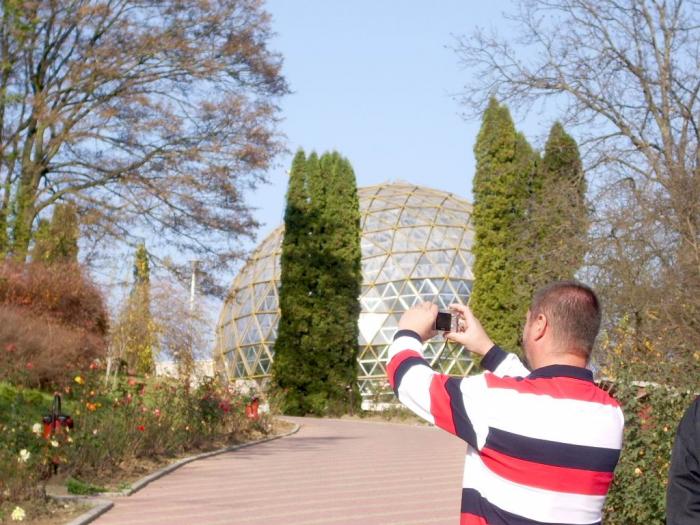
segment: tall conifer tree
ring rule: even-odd
[[[335,152],[323,155],[319,161],[325,188],[325,195],[321,219],[324,229],[322,233],[321,273],[319,277],[318,303],[321,316],[315,324],[319,331],[318,339],[320,352],[317,362],[322,363],[322,386],[325,393],[326,411],[332,414],[351,412],[359,408],[360,396],[357,388],[358,320],[360,310],[359,299],[362,278],[361,265],[359,200],[354,172],[348,160]]]
[[[32,250],[32,260],[36,262],[53,263],[77,263],[79,231],[79,219],[74,205],[59,203],[54,208],[51,221],[41,219],[35,234],[35,243]]]
[[[553,280],[572,279],[576,271],[582,266],[588,243],[589,216],[586,201],[587,186],[577,145],[574,139],[567,134],[560,123],[555,123],[552,127],[546,144],[543,158],[539,164],[532,190],[532,212],[529,221],[531,234],[534,238],[532,252],[537,256],[531,272],[533,287],[539,287]]]
[[[148,251],[142,242],[138,247],[135,256],[133,272],[134,283],[125,307],[120,316],[119,323],[123,328],[125,341],[126,362],[129,369],[139,374],[152,374],[155,370],[155,363],[154,354],[157,341],[157,331],[150,307],[150,269]]]
[[[510,349],[516,348],[523,319],[529,300],[530,291],[527,285],[527,265],[522,264],[520,254],[526,247],[522,233],[523,224],[527,214],[529,187],[536,164],[534,153],[522,134],[517,132],[508,109],[492,98],[485,112],[474,150],[476,158],[476,172],[473,185],[474,201],[473,222],[475,230],[474,255],[474,283],[470,304],[475,313],[494,340]]]
[[[313,152],[307,159],[301,150],[295,157],[290,175],[285,216],[285,234],[283,242],[280,299],[281,316],[273,366],[273,380],[283,412],[297,414],[313,413],[319,415],[344,413],[359,408],[359,395],[357,388],[357,351],[359,304],[358,299],[361,285],[359,207],[355,177],[349,162],[336,153],[325,154],[320,158]]]
[[[315,277],[315,269],[311,263],[312,255],[311,245],[310,202],[307,177],[308,165],[304,151],[300,149],[294,158],[289,176],[284,222],[285,228],[282,246],[281,263],[281,283],[279,294],[281,316],[279,321],[272,372],[273,384],[282,412],[290,414],[304,414],[308,411],[305,402],[306,393],[309,389],[312,360],[308,354],[310,343],[310,330],[313,320],[313,297]]]

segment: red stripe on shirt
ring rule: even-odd
[[[510,389],[524,394],[547,395],[554,398],[576,400],[589,402],[619,407],[618,402],[608,394],[591,382],[578,379],[559,377],[552,379],[548,378],[526,379],[518,379],[511,377],[499,377],[488,372],[485,377],[488,388]]]
[[[450,397],[445,385],[450,376],[439,374],[435,374],[432,378],[429,391],[430,395],[430,411],[434,418],[435,425],[453,434],[456,434],[452,410]]]
[[[479,453],[484,464],[495,473],[510,481],[524,485],[553,491],[589,495],[606,495],[613,478],[613,472],[601,472],[548,465],[524,460],[503,454],[485,446]]]
[[[488,523],[484,517],[469,513],[461,513],[460,518],[460,525],[488,525]]]
[[[421,354],[413,350],[405,350],[396,354],[390,361],[387,367],[387,376],[390,383],[391,388],[394,389],[395,387],[395,375],[396,371],[399,367],[406,359],[414,357],[422,358]]]

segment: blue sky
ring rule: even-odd
[[[335,149],[350,160],[355,170],[359,187],[391,180],[401,180],[445,190],[471,199],[471,182],[474,170],[473,145],[479,126],[478,120],[465,121],[460,115],[461,109],[455,97],[468,79],[451,47],[455,44],[454,35],[469,34],[476,26],[508,31],[502,12],[511,10],[511,2],[504,0],[485,2],[448,0],[433,2],[422,1],[356,0],[267,0],[267,9],[272,15],[272,27],[277,34],[270,46],[284,56],[284,73],[294,93],[282,101],[282,126],[291,154],[299,147],[320,152]],[[263,225],[257,234],[259,242],[283,220],[286,173],[292,157],[285,155],[269,173],[270,183],[249,194],[249,202],[257,208],[255,216]],[[538,136],[547,131],[550,122],[533,117],[517,124],[535,146],[539,146]]]

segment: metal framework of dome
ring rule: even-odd
[[[470,224],[472,207],[466,200],[449,193],[404,183],[387,183],[358,189],[362,231],[361,242],[363,278],[359,324],[359,388],[365,400],[374,396],[377,402],[388,390],[385,373],[386,353],[403,311],[420,301],[433,301],[443,310],[452,302],[466,303],[472,287],[472,256],[473,230]],[[268,377],[273,357],[279,314],[278,291],[280,276],[280,260],[283,229],[281,225],[261,243],[234,280],[227,300],[222,309],[217,328],[216,360],[220,371],[230,380],[242,378],[261,380]],[[426,344],[425,357],[435,367],[445,373],[464,375],[470,371],[473,362],[464,350],[438,337]]]

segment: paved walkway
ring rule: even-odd
[[[154,482],[128,498],[115,499],[115,507],[95,522],[99,525],[192,525],[308,525],[315,524],[410,525],[434,524],[454,525],[459,522],[460,485],[465,447],[460,440],[432,428],[388,423],[304,418],[289,418],[303,426],[295,435],[190,463]]]

